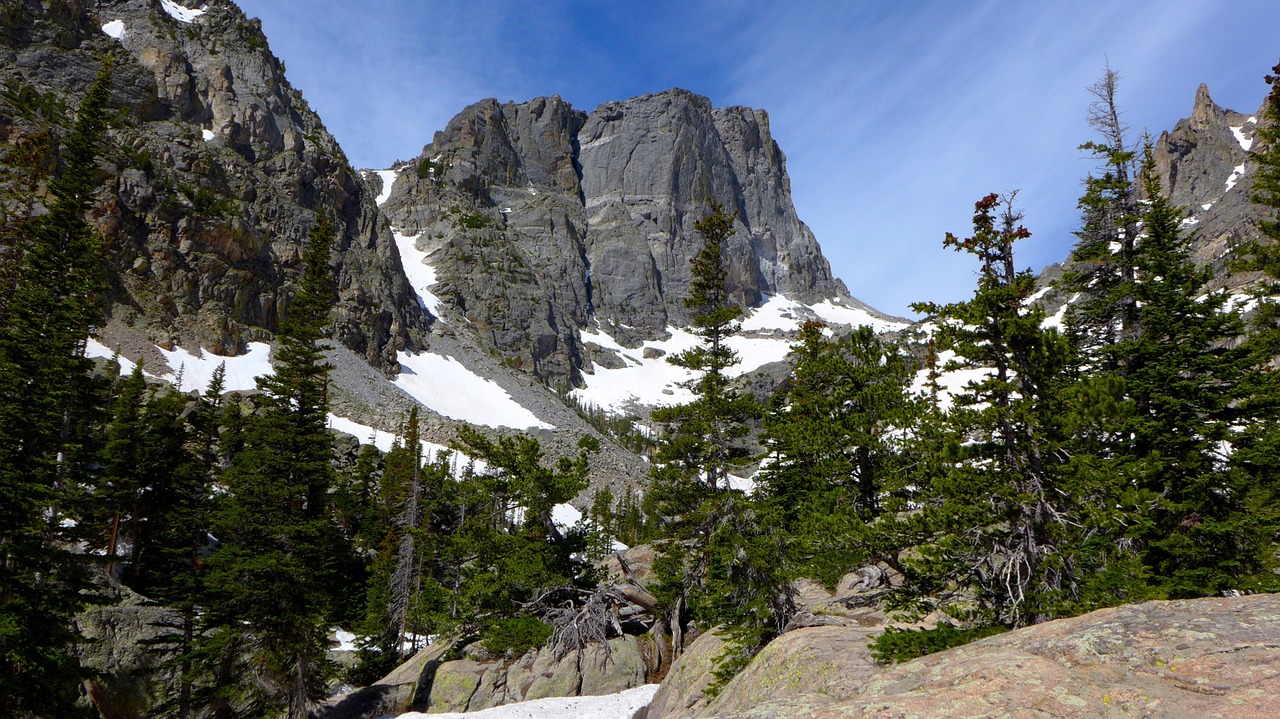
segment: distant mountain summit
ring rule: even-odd
[[[664,92],[605,104],[586,114],[555,96],[516,104],[485,100],[465,108],[426,146],[420,158],[387,171],[367,175],[385,199],[379,207],[395,229],[425,256],[438,283],[432,291],[516,365],[532,369],[545,383],[561,388],[580,386],[590,361],[580,333],[601,326],[626,347],[665,337],[671,327],[686,326],[691,316],[683,304],[690,280],[689,262],[703,242],[692,226],[715,201],[736,215],[736,233],[728,244],[729,285],[736,302],[749,309],[778,296],[809,304],[830,300],[891,320],[852,298],[844,284],[835,278],[810,229],[795,215],[783,153],[771,136],[767,112],[740,107],[714,108],[708,99],[678,88]]]
[[[1196,94],[1190,117],[1179,121],[1172,130],[1161,133],[1156,144],[1156,161],[1166,190],[1175,204],[1187,211],[1184,227],[1195,235],[1192,246],[1193,256],[1198,263],[1212,266],[1219,285],[1235,287],[1249,281],[1249,276],[1236,276],[1229,266],[1237,247],[1259,237],[1258,211],[1250,202],[1256,165],[1249,157],[1263,113],[1245,114],[1221,108],[1212,100],[1207,86],[1201,83]]]

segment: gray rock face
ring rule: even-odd
[[[704,241],[692,228],[713,199],[737,215],[736,233],[728,245],[730,284],[736,302],[755,307],[768,295],[783,293],[802,300],[849,296],[845,286],[833,277],[810,230],[795,216],[783,155],[771,136],[765,112],[738,107],[713,109],[709,100],[680,89],[603,105],[587,115],[555,97],[503,104],[488,99],[464,109],[398,176],[382,212],[399,231],[417,238],[438,271],[437,293],[514,363],[559,388],[575,384],[585,353],[578,332],[594,317],[625,343],[656,338],[671,324],[687,324],[691,315],[683,303],[690,279],[689,262]]]
[[[801,718],[882,717],[912,718],[967,717],[1046,717],[1080,719],[1104,716],[1142,716],[1169,719],[1272,717],[1280,683],[1280,596],[1256,596],[1144,603],[1100,610],[1080,617],[1047,622],[890,667],[875,666],[865,649],[869,631],[857,625],[812,627],[789,632],[773,642],[711,702],[695,690],[698,682],[662,687],[649,708],[648,719],[683,717]],[[704,653],[696,643],[688,652],[695,665]],[[667,681],[682,677],[678,663]]]
[[[89,3],[60,0],[50,3],[13,3],[0,36],[0,80],[71,107],[93,78],[106,52],[115,51],[113,103],[122,109],[103,154],[101,199],[93,218],[103,239],[111,272],[110,316],[118,332],[134,332],[151,342],[200,346],[219,354],[236,354],[247,340],[268,338],[285,312],[301,269],[299,245],[319,212],[331,216],[338,232],[334,256],[337,307],[334,318],[335,336],[377,366],[389,365],[395,349],[412,342],[409,331],[427,326],[404,276],[393,244],[365,188],[322,123],[285,78],[283,65],[270,53],[260,27],[228,0],[211,0],[192,23],[172,18],[156,0],[123,0]],[[0,99],[0,141],[11,144],[71,117],[34,114],[8,96]],[[123,22],[122,38],[109,38],[100,27],[109,22]]]
[[[481,657],[441,661],[452,645],[430,645],[374,685],[331,700],[320,714],[325,719],[356,719],[381,716],[414,710],[433,713],[477,711],[502,705],[551,697],[607,695],[644,685],[647,669],[636,637],[625,636],[609,640],[607,649],[594,643],[581,652],[574,651],[559,659],[547,648],[533,650],[513,661]]]
[[[1162,132],[1155,146],[1155,157],[1164,187],[1175,204],[1185,209],[1189,219],[1183,226],[1193,234],[1192,251],[1197,262],[1212,267],[1219,285],[1236,286],[1250,280],[1248,276],[1233,276],[1228,265],[1234,258],[1234,250],[1241,244],[1259,237],[1257,210],[1250,203],[1256,164],[1249,159],[1245,144],[1251,147],[1262,114],[1247,115],[1224,109],[1214,103],[1206,86],[1201,84],[1197,92],[1190,117],[1179,121],[1172,131]]]

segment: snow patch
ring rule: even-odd
[[[125,23],[118,19],[107,22],[101,26],[102,31],[109,36],[117,40],[123,40],[126,30]]]
[[[352,435],[362,444],[371,444],[385,453],[393,448],[396,438],[394,434],[329,413],[328,418],[329,428]],[[487,471],[487,463],[474,459],[447,446],[427,441],[420,441],[423,462],[427,463],[436,462],[442,453],[450,452],[450,474],[456,478],[468,464],[474,463],[476,472]]]
[[[258,377],[271,375],[274,371],[270,363],[270,344],[252,341],[248,346],[245,354],[231,357],[223,357],[201,350],[194,353],[180,347],[168,351],[157,346],[156,350],[163,356],[170,369],[166,374],[157,374],[147,371],[144,364],[144,374],[171,383],[180,391],[206,391],[214,373],[220,365],[226,364],[223,392],[245,391],[256,389]],[[114,350],[92,337],[86,345],[86,357],[112,358],[116,354]],[[133,371],[135,363],[123,357],[117,357],[123,374],[127,374]]]
[[[566,503],[554,505],[552,512],[552,518],[556,525],[565,529],[569,529],[577,525],[583,519],[583,514],[577,509],[571,505]]]
[[[122,375],[127,375],[132,374],[137,364],[122,356],[118,356],[115,351],[94,338],[89,338],[86,344],[85,356],[89,358],[99,358],[110,359],[115,358],[120,366]]]
[[[415,354],[402,351],[398,358],[403,370],[393,383],[428,408],[443,416],[479,425],[517,429],[554,429],[555,427],[538,419],[533,413],[518,403],[499,385],[472,372],[452,357],[426,352]]]
[[[826,300],[810,307],[823,320],[830,323],[845,324],[855,327],[866,325],[871,327],[875,332],[883,332],[896,331],[908,326],[908,322],[889,320],[878,318],[865,310],[836,304],[831,300]]]
[[[338,628],[330,629],[337,644],[330,649],[333,651],[348,652],[357,650],[355,634]]]
[[[1026,298],[1023,302],[1024,305],[1031,305],[1044,297],[1054,288],[1050,285],[1038,290]]]
[[[1181,225],[1186,226],[1192,226],[1198,224],[1199,220],[1198,218],[1193,216],[1185,218],[1181,221]]]
[[[1239,179],[1245,172],[1245,165],[1242,163],[1234,168],[1232,173],[1225,183],[1226,186],[1224,191],[1230,191],[1237,183]]]
[[[421,307],[440,319],[443,302],[439,298],[427,289],[437,283],[437,273],[434,267],[427,263],[427,254],[416,247],[416,240],[420,235],[407,236],[393,231],[394,240],[400,253],[405,274],[418,296]]]
[[[658,684],[646,684],[616,694],[574,697],[556,697],[506,705],[474,712],[424,713],[413,712],[400,715],[397,719],[568,719],[629,719],[640,709],[648,706],[659,688]]]
[[[205,142],[210,141],[215,138],[215,134],[212,130],[208,129],[202,129],[202,137]]]
[[[1062,329],[1064,325],[1065,316],[1069,306],[1080,298],[1080,293],[1076,293],[1069,299],[1051,316],[1042,321],[1041,326],[1046,329]]]
[[[199,349],[197,354],[175,346],[174,351],[157,348],[173,371],[159,378],[172,382],[179,391],[206,391],[216,369],[225,362],[224,392],[255,390],[257,377],[272,375],[274,371],[270,363],[270,344],[262,342],[250,342],[245,354],[232,357],[222,357]]]
[[[582,404],[597,407],[616,415],[624,414],[632,405],[659,406],[688,403],[694,399],[693,393],[680,384],[694,378],[697,374],[670,363],[667,359],[699,345],[700,339],[686,329],[668,326],[669,339],[645,342],[640,348],[624,348],[602,326],[580,332],[581,341],[615,352],[626,366],[612,369],[595,365],[585,379],[588,386],[572,391],[571,395]],[[740,324],[744,333],[727,338],[726,345],[738,354],[738,363],[726,370],[726,376],[735,377],[752,372],[767,364],[786,360],[795,342],[793,332],[798,330],[804,321],[816,317],[830,324],[870,326],[877,332],[896,331],[908,326],[907,322],[883,319],[864,309],[846,306],[830,299],[814,305],[804,305],[781,294],[767,297],[765,304],[750,311]]]
[[[938,399],[939,408],[945,412],[953,408],[955,395],[967,391],[970,385],[983,381],[993,373],[993,368],[978,367],[976,368],[962,368],[940,371],[937,382],[939,388]],[[928,395],[929,368],[924,368],[917,372],[910,388],[912,392],[922,397]],[[955,351],[946,350],[938,354],[938,366],[943,369],[950,362],[956,359]]]
[[[751,477],[743,477],[736,475],[729,474],[727,477],[728,484],[731,489],[743,492],[745,494],[749,495],[753,494],[756,488],[755,475]]]
[[[1213,205],[1213,203],[1205,203],[1201,205],[1202,211],[1206,211],[1210,209]]]
[[[164,11],[172,17],[180,22],[187,23],[191,23],[206,12],[206,6],[202,6],[197,9],[193,9],[185,7],[172,0],[161,0],[161,4]]]
[[[687,331],[669,327],[670,339],[647,342],[639,349],[625,349],[602,330],[596,333],[580,335],[583,339],[618,352],[627,366],[615,370],[595,365],[592,374],[585,377],[587,387],[573,390],[570,394],[583,404],[597,407],[621,415],[630,404],[641,404],[651,406],[682,404],[694,400],[693,393],[678,384],[694,377],[693,372],[669,363],[667,357],[683,352],[697,344],[698,338]],[[646,348],[662,353],[657,358],[643,358],[643,352]]]
[[[791,300],[784,295],[770,296],[765,304],[751,311],[750,315],[740,323],[742,331],[755,331],[785,329],[793,329],[797,328],[801,320],[796,316],[803,306]]]
[[[398,174],[397,170],[378,170],[373,173],[382,181],[380,193],[375,200],[376,206],[381,207],[390,197],[393,185]]]
[[[1230,129],[1242,149],[1247,152],[1250,151],[1253,142],[1253,138],[1246,137],[1243,131],[1243,125],[1241,126],[1232,126]]]

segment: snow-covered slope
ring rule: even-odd
[[[587,387],[573,390],[570,394],[581,404],[600,408],[614,414],[624,414],[638,409],[685,403],[693,399],[692,393],[680,384],[693,378],[695,374],[673,364],[668,359],[697,345],[700,340],[686,328],[668,327],[668,339],[645,342],[634,348],[623,347],[602,325],[581,333],[582,342],[618,358],[624,366],[611,368],[595,363],[585,377]],[[908,326],[906,321],[886,318],[851,303],[843,305],[829,299],[813,305],[806,305],[779,294],[748,313],[741,323],[742,332],[728,340],[728,346],[738,353],[739,363],[727,371],[730,376],[749,374],[767,364],[785,360],[795,340],[795,334],[806,320],[819,320],[829,325],[870,326],[878,332],[898,331]]]

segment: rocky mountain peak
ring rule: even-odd
[[[134,348],[133,355],[156,345],[232,356],[244,351],[248,342],[269,340],[286,311],[301,269],[299,245],[319,213],[330,215],[339,233],[335,246],[335,337],[376,366],[394,371],[395,350],[412,344],[410,330],[426,327],[370,196],[326,127],[285,77],[283,64],[271,53],[259,23],[247,18],[231,0],[210,0],[198,6],[166,0],[103,0],[93,3],[58,1],[7,5],[0,35],[0,82],[16,91],[0,100],[0,141],[10,142],[66,119],[13,100],[39,96],[43,105],[73,106],[108,52],[115,56],[112,104],[121,110],[103,153],[101,200],[94,213],[110,269],[110,323],[102,331],[114,345]]]
[[[847,289],[833,275],[810,230],[795,215],[783,153],[771,136],[766,112],[743,107],[715,108],[709,99],[679,88],[662,92],[604,104],[585,114],[554,95],[521,103],[485,100],[467,107],[436,134],[419,158],[398,168],[381,209],[391,224],[429,255],[447,310],[459,313],[510,359],[557,386],[575,385],[587,356],[579,332],[595,321],[613,328],[619,341],[633,345],[665,335],[668,327],[687,325],[691,317],[683,303],[690,279],[689,262],[703,242],[692,227],[714,200],[736,215],[736,232],[728,246],[729,283],[736,302],[752,308],[779,294],[807,302],[849,297]]]
[[[1225,112],[1212,100],[1207,84],[1201,83],[1198,88],[1194,100],[1192,112],[1188,121],[1191,128],[1195,130],[1206,130],[1220,125]]]
[[[1248,115],[1220,107],[1212,100],[1208,87],[1202,83],[1197,91],[1189,118],[1180,120],[1171,131],[1162,132],[1155,145],[1155,161],[1164,186],[1174,203],[1187,211],[1184,228],[1193,233],[1192,250],[1197,261],[1212,266],[1223,284],[1235,284],[1228,267],[1233,250],[1242,243],[1257,236],[1257,220],[1249,198],[1252,189],[1254,165],[1249,155],[1257,129],[1258,114]]]

